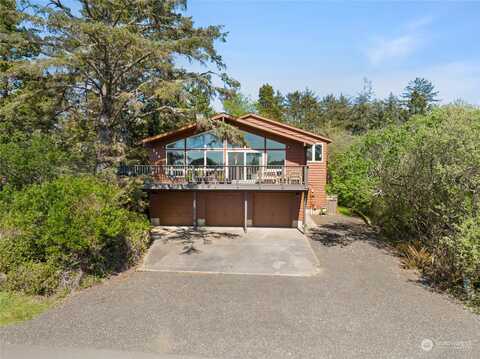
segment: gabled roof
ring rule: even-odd
[[[224,113],[220,113],[212,117],[211,120],[223,120],[232,124],[238,123],[244,126],[249,127],[263,131],[279,137],[283,137],[291,140],[309,144],[313,144],[319,141],[327,142],[328,143],[333,142],[329,138],[296,128],[296,127],[263,117],[252,113],[241,116],[237,118],[233,116]],[[197,123],[193,123],[173,131],[146,138],[141,141],[144,144],[161,140],[174,136],[176,137],[180,135],[184,132],[189,132],[197,127]]]

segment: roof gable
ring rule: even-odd
[[[291,140],[308,144],[313,144],[320,141],[328,143],[332,142],[329,138],[319,135],[273,120],[265,118],[256,114],[247,114],[237,118],[224,113],[220,113],[212,117],[212,120],[223,120],[233,125],[238,124],[266,132],[278,137],[282,137]],[[176,130],[143,139],[141,142],[144,144],[157,141],[164,141],[171,137],[177,137],[190,132],[196,128],[198,124],[194,123]]]

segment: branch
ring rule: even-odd
[[[71,9],[62,4],[61,0],[51,0],[51,3],[57,7],[58,8],[64,11],[67,16],[71,18],[75,18],[71,13]]]
[[[132,68],[140,63],[147,58],[153,53],[149,52],[132,63],[130,64],[113,79],[112,83],[116,83],[120,78]]]

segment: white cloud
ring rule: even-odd
[[[414,31],[418,30],[425,27],[429,25],[433,22],[433,17],[431,16],[425,16],[412,20],[411,22],[407,23],[405,27],[407,31],[411,32]]]
[[[413,20],[405,25],[403,33],[397,36],[390,38],[378,37],[373,41],[373,45],[365,51],[369,60],[372,65],[378,65],[388,60],[399,60],[407,57],[419,48],[422,43],[422,30],[433,22],[433,18],[430,16],[425,16]]]
[[[367,50],[367,55],[370,61],[373,65],[377,65],[387,60],[392,59],[404,58],[410,54],[416,49],[418,45],[418,41],[414,37],[410,35],[404,35],[399,37],[387,40],[382,39],[378,40],[376,44],[371,48]]]

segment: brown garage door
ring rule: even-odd
[[[253,204],[253,226],[290,227],[292,224],[292,215],[291,209],[295,199],[294,193],[259,192],[254,193]]]
[[[206,224],[212,226],[243,226],[243,192],[210,192],[205,194]]]
[[[163,192],[159,193],[150,194],[150,216],[153,218],[159,218],[160,224],[163,225],[192,225],[193,221],[193,194],[190,192]]]

